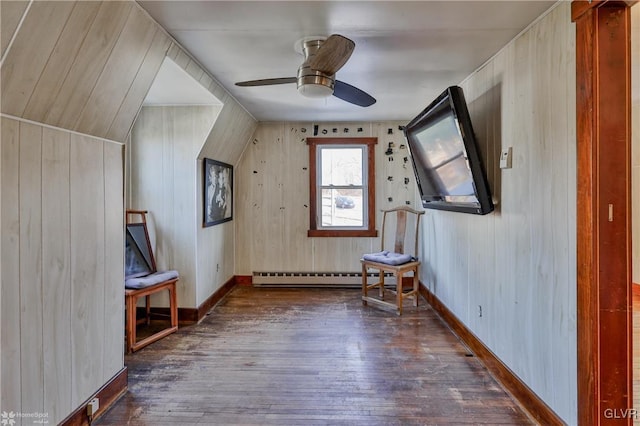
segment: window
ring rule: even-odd
[[[308,138],[309,151],[310,193],[310,229],[307,236],[314,237],[376,237],[375,222],[375,173],[374,148],[378,138]]]

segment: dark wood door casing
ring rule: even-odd
[[[632,388],[631,246],[630,159],[631,136],[630,63],[630,7],[635,1],[573,1],[572,6],[572,20],[576,23],[577,145],[577,243],[578,417],[580,425],[632,424],[633,417]]]

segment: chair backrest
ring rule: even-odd
[[[388,250],[397,253],[405,254],[407,250],[413,249],[413,252],[407,253],[417,257],[418,247],[418,241],[420,218],[424,213],[424,211],[418,211],[406,206],[400,206],[386,210],[382,210],[383,216],[381,238],[381,250]],[[413,247],[406,247],[409,243],[413,243]],[[391,236],[388,231],[393,231]]]

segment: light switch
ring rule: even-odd
[[[509,148],[503,148],[501,152],[500,159],[500,168],[503,169],[508,169],[512,168],[512,147],[507,147]]]

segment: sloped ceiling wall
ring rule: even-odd
[[[126,138],[149,88],[172,42],[162,29],[133,2],[82,2],[48,1],[32,3],[25,7],[26,2],[1,2],[3,63],[1,72],[2,94],[1,111],[6,114],[90,135],[123,142]],[[18,32],[11,43],[9,30],[18,28]]]

